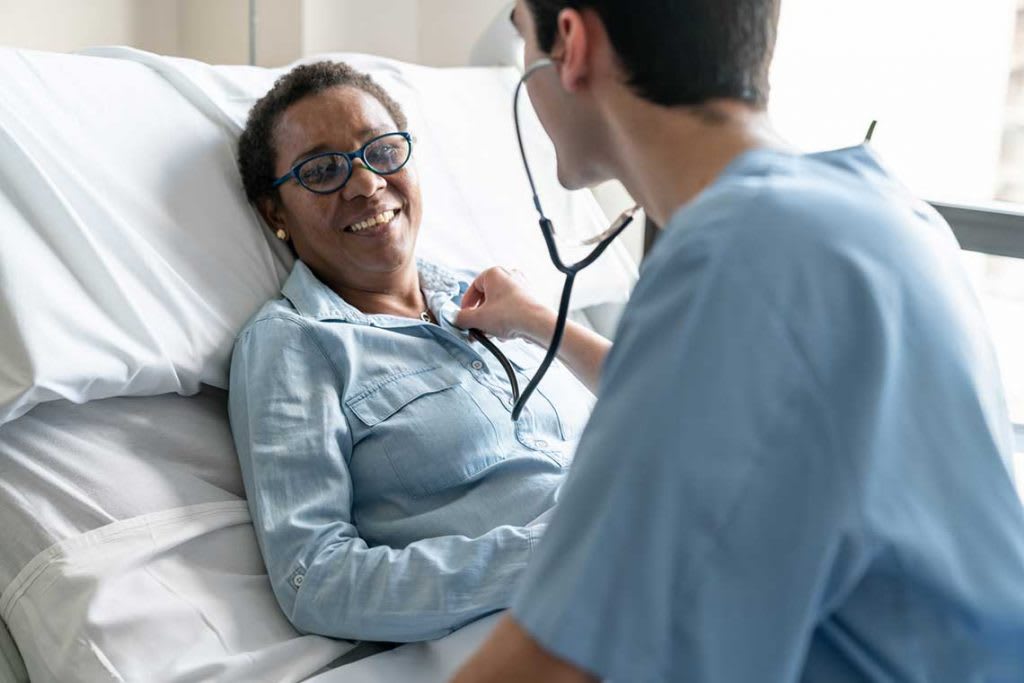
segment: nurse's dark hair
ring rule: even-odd
[[[767,106],[769,91],[768,73],[776,38],[780,0],[524,0],[534,19],[539,46],[546,53],[550,53],[557,35],[557,16],[563,9],[592,10],[600,17],[633,91],[645,99],[663,106],[698,106],[719,98],[738,100],[760,109]]]
[[[281,115],[294,103],[333,87],[344,86],[358,88],[378,100],[389,113],[399,129],[406,130],[407,120],[399,104],[370,76],[344,63],[327,61],[322,61],[296,67],[277,80],[269,91],[255,103],[249,113],[245,128],[238,141],[238,166],[247,199],[251,203],[266,197],[277,197],[277,192],[273,185],[277,158],[274,143],[274,132]]]

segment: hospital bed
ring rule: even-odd
[[[292,259],[243,199],[233,149],[249,106],[287,69],[213,65],[122,48],[98,48],[74,56],[0,48],[0,325],[0,681],[353,681],[443,681],[484,638],[496,614],[434,642],[386,648],[297,633],[287,621],[273,598],[253,533],[226,415],[227,370],[234,335],[262,302],[276,295]],[[544,297],[556,298],[561,279],[547,261],[514,140],[509,106],[518,71],[506,66],[434,69],[367,55],[330,54],[374,75],[408,112],[425,201],[419,255],[455,267],[481,268],[498,263],[520,269]],[[589,233],[609,220],[590,191],[565,192],[554,178],[554,151],[529,110],[524,123],[528,149],[546,208],[557,226]],[[603,321],[606,332],[636,279],[635,265],[617,244],[575,286],[576,316]]]

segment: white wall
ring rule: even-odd
[[[510,0],[420,0],[418,22],[419,39],[418,62],[435,66],[455,66],[468,64],[470,50],[477,40],[494,19],[511,5]]]
[[[419,36],[417,23],[419,0],[377,0],[371,3],[364,0],[304,0],[302,10],[303,54],[340,51],[368,52],[407,61],[417,61]]]
[[[261,65],[278,66],[310,54],[341,51],[367,52],[434,66],[466,65],[473,45],[492,20],[509,4],[511,0],[257,0],[256,62]],[[0,45],[64,52],[101,44],[125,44],[164,54],[185,56],[213,63],[247,63],[249,59],[249,0],[0,0]]]
[[[248,63],[248,0],[179,0],[176,4],[177,10],[178,44],[174,54],[185,56],[212,63]]]
[[[119,44],[130,44],[160,54],[179,54],[179,11],[177,2],[162,0],[135,0],[134,37],[121,41],[115,41]],[[80,1],[75,5],[86,5],[90,3]]]
[[[175,9],[178,35],[176,47],[167,53],[219,64],[245,64],[249,62],[249,0],[163,0],[162,4]],[[302,55],[304,0],[258,0],[256,16],[256,64],[264,66],[279,66],[293,61]]]
[[[468,63],[471,48],[493,19],[509,4],[510,0],[377,0],[371,3],[364,0],[302,0],[303,54],[339,51],[368,52],[433,66],[459,66]]]
[[[92,0],[77,2],[70,0],[38,0],[31,2],[20,0],[0,0],[0,45],[61,52],[70,51],[93,45],[135,42],[138,16],[149,2],[140,3],[133,0]]]
[[[278,66],[292,62],[303,54],[303,0],[264,0],[258,4],[256,35],[256,63],[265,66]]]

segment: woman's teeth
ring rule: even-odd
[[[390,222],[394,217],[396,212],[393,210],[388,210],[368,219],[352,224],[349,229],[354,232],[357,232],[368,229],[377,225],[386,224]]]

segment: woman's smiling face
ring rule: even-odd
[[[414,250],[421,218],[421,200],[418,178],[411,160],[401,170],[385,176],[377,175],[355,159],[350,177],[344,187],[332,194],[318,194],[308,191],[292,178],[279,187],[279,201],[268,200],[261,209],[274,230],[282,228],[288,233],[300,258],[316,273],[340,275],[350,286],[358,287],[366,275],[373,281],[379,275],[415,266]],[[276,154],[276,177],[284,176],[299,162],[323,151],[351,152],[360,148],[375,136],[399,130],[388,110],[373,96],[356,87],[336,86],[299,100],[285,110],[274,129],[273,142]]]

